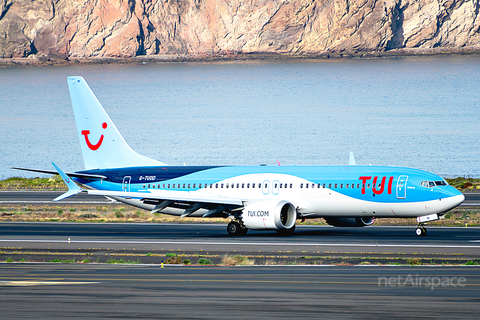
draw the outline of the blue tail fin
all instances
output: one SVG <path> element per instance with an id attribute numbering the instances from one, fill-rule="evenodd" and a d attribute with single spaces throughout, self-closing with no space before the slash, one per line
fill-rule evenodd
<path id="1" fill-rule="evenodd" d="M 139 154 L 130 148 L 123 138 L 118 130 L 97 99 L 84 79 L 79 76 L 66 78 L 68 85 L 73 108 L 85 166 L 86 169 L 98 169 L 139 166 L 149 166 L 166 165 L 166 164 Z"/>

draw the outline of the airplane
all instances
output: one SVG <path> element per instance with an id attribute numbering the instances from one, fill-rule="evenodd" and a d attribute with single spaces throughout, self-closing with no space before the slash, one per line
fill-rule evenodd
<path id="1" fill-rule="evenodd" d="M 461 204 L 465 199 L 464 195 L 439 176 L 429 172 L 412 168 L 389 166 L 357 165 L 351 152 L 348 165 L 310 166 L 228 166 L 172 166 L 139 154 L 130 148 L 84 79 L 79 76 L 66 77 L 68 85 L 84 162 L 85 170 L 69 173 L 64 172 L 52 161 L 55 171 L 20 168 L 15 169 L 60 175 L 69 189 L 53 201 L 58 201 L 84 191 L 91 195 L 102 195 L 123 203 L 158 213 L 187 217 L 222 217 L 230 220 L 227 227 L 228 234 L 235 236 L 245 235 L 249 230 L 274 230 L 281 235 L 289 235 L 295 232 L 296 219 L 324 218 L 329 225 L 340 227 L 363 227 L 371 225 L 377 218 L 417 218 L 418 225 L 415 231 L 416 236 L 426 236 L 426 222 L 442 219 L 445 212 Z"/>

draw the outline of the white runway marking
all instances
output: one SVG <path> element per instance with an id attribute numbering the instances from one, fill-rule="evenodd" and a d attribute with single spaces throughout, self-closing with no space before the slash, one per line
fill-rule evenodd
<path id="1" fill-rule="evenodd" d="M 269 243 L 260 242 L 262 243 L 254 242 L 207 242 L 185 241 L 112 241 L 90 240 L 71 240 L 70 242 L 67 240 L 20 240 L 0 240 L 0 242 L 26 242 L 49 243 L 68 243 L 72 244 L 77 243 L 87 243 L 110 244 L 161 244 L 190 245 L 226 245 L 249 246 L 247 245 L 256 246 L 321 246 L 350 247 L 397 247 L 420 248 L 480 248 L 480 246 L 472 245 L 435 245 L 395 244 L 369 244 L 347 243 L 344 244 L 340 243 Z M 480 241 L 469 241 L 472 242 L 480 242 Z"/>

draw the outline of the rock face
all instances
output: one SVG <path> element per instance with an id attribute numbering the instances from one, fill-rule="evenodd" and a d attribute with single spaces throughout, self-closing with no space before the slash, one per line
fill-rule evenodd
<path id="1" fill-rule="evenodd" d="M 140 55 L 173 54 L 207 55 L 237 53 L 281 53 L 318 54 L 328 52 L 359 52 L 382 51 L 401 48 L 447 48 L 480 47 L 480 35 L 479 0 L 144 0 L 0 0 L 0 58 L 23 57 L 34 54 L 40 57 L 56 58 L 91 57 L 131 57 Z"/>

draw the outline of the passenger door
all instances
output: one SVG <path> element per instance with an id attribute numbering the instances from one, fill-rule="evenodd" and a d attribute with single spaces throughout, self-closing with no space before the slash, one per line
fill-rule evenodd
<path id="1" fill-rule="evenodd" d="M 407 186 L 408 176 L 402 175 L 398 177 L 396 190 L 397 198 L 400 199 L 405 199 L 406 197 L 406 190 Z"/>
<path id="2" fill-rule="evenodd" d="M 123 192 L 130 192 L 130 186 L 131 180 L 131 176 L 125 176 L 122 183 L 122 188 Z"/>

